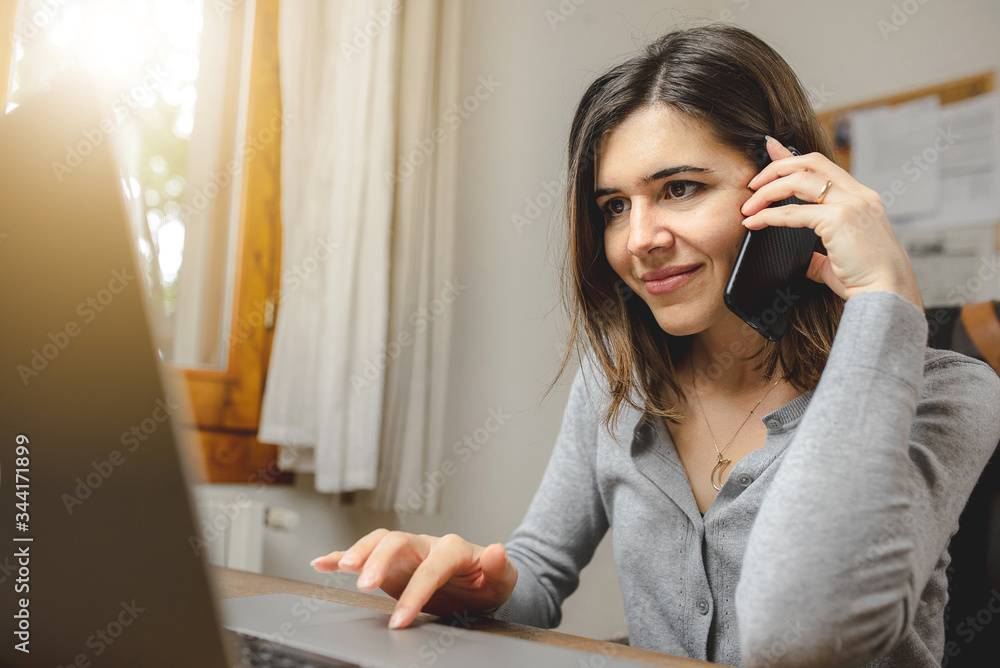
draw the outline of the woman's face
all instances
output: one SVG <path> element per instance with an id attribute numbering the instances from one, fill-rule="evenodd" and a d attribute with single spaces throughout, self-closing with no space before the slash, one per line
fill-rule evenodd
<path id="1" fill-rule="evenodd" d="M 752 193 L 746 185 L 759 170 L 743 153 L 718 143 L 700 123 L 664 104 L 638 109 L 603 139 L 596 177 L 596 201 L 604 216 L 606 256 L 612 268 L 630 288 L 646 302 L 661 328 L 671 335 L 681 336 L 699 333 L 717 324 L 732 328 L 742 322 L 725 307 L 722 296 L 746 232 L 739 209 Z M 662 278 L 677 269 L 691 270 L 670 278 Z"/>

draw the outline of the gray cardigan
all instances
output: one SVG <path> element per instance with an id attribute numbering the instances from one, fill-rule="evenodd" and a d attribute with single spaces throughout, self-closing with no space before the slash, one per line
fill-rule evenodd
<path id="1" fill-rule="evenodd" d="M 540 487 L 522 523 L 505 546 L 520 575 L 512 597 L 491 616 L 541 627 L 558 625 L 561 602 L 577 588 L 578 576 L 610 526 L 631 645 L 736 666 L 867 666 L 910 668 L 941 665 L 944 641 L 943 612 L 947 597 L 947 546 L 965 502 L 1000 437 L 1000 379 L 988 365 L 957 353 L 926 348 L 927 323 L 919 308 L 895 293 L 877 290 L 849 298 L 819 385 L 761 418 L 768 431 L 766 445 L 738 461 L 703 518 L 669 435 L 659 421 L 627 408 L 615 432 L 620 447 L 598 423 L 608 396 L 592 359 L 586 358 L 574 381 L 559 436 Z"/>

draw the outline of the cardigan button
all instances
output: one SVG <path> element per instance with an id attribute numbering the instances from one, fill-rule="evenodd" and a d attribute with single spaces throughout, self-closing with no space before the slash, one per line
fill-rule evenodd
<path id="1" fill-rule="evenodd" d="M 753 482 L 753 478 L 749 474 L 741 473 L 736 478 L 738 484 L 744 487 L 749 486 Z"/>
<path id="2" fill-rule="evenodd" d="M 705 615 L 709 612 L 710 608 L 709 602 L 703 598 L 696 601 L 696 608 L 700 614 Z"/>

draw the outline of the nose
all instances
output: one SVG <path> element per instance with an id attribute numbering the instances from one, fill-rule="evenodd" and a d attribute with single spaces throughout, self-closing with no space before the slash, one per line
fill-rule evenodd
<path id="1" fill-rule="evenodd" d="M 629 234 L 627 246 L 628 252 L 635 257 L 644 257 L 656 249 L 671 245 L 674 239 L 666 213 L 656 207 L 645 202 L 633 201 L 629 219 Z"/>

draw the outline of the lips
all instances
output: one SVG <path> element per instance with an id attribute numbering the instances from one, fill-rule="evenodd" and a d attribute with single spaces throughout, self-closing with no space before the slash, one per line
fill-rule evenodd
<path id="1" fill-rule="evenodd" d="M 645 273 L 640 278 L 642 281 L 647 282 L 661 280 L 665 278 L 690 271 L 698 267 L 698 264 L 690 264 L 686 265 L 678 265 L 655 271 Z"/>
<path id="2" fill-rule="evenodd" d="M 698 264 L 691 265 L 679 265 L 644 274 L 642 276 L 646 293 L 650 295 L 663 295 L 673 291 L 690 282 L 697 273 L 702 265 Z"/>

